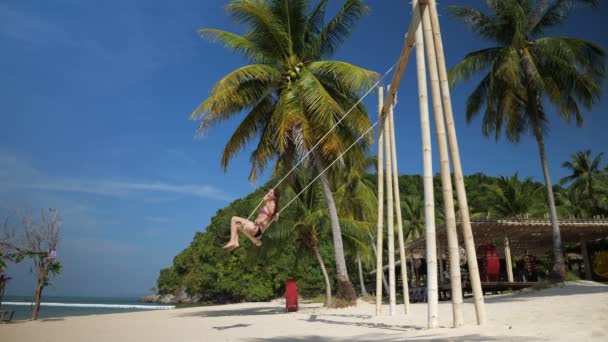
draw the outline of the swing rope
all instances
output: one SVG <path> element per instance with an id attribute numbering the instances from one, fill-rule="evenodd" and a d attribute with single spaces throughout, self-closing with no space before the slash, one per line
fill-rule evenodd
<path id="1" fill-rule="evenodd" d="M 279 211 L 278 214 L 282 213 L 289 205 L 293 202 L 305 191 L 332 166 L 345 154 L 354 146 L 373 129 L 378 125 L 378 121 L 377 121 L 371 126 L 361 135 L 343 152 L 331 163 L 320 173 L 310 182 Z"/>
<path id="2" fill-rule="evenodd" d="M 332 126 L 318 141 L 287 173 L 287 174 L 280 179 L 271 189 L 275 189 L 310 155 L 315 148 L 319 146 L 322 141 L 349 115 L 363 100 L 366 97 L 370 94 L 372 90 L 376 88 L 395 67 L 398 64 L 396 63 L 391 66 L 377 82 L 369 88 L 365 94 Z M 306 189 L 317 179 L 349 150 L 374 128 L 379 122 L 377 121 L 367 130 L 352 144 L 325 169 L 304 188 L 304 190 L 297 195 L 285 206 L 277 213 L 279 214 L 301 194 Z M 263 198 L 252 211 L 246 220 L 251 220 L 251 219 L 258 209 L 264 202 Z"/>

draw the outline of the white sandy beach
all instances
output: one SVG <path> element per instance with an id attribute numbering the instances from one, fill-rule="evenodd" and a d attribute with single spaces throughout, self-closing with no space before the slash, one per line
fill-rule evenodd
<path id="1" fill-rule="evenodd" d="M 361 302 L 355 307 L 343 309 L 323 309 L 317 304 L 302 305 L 300 312 L 287 314 L 281 301 L 239 304 L 145 312 L 62 318 L 36 322 L 19 322 L 0 325 L 0 341 L 40 342 L 45 341 L 53 342 L 88 341 L 94 342 L 127 341 L 333 341 L 467 341 L 608 341 L 608 286 L 589 282 L 569 282 L 564 285 L 540 291 L 530 290 L 519 293 L 486 297 L 486 308 L 489 320 L 483 327 L 475 324 L 474 308 L 469 300 L 465 306 L 465 327 L 451 328 L 451 302 L 440 302 L 440 329 L 426 329 L 427 304 L 413 304 L 410 315 L 403 314 L 403 305 L 398 306 L 399 313 L 392 317 L 388 317 L 389 307 L 384 305 L 382 317 L 375 317 L 375 305 Z"/>

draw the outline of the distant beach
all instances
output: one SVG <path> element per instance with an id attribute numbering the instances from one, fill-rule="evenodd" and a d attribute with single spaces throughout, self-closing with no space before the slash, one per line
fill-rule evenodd
<path id="1" fill-rule="evenodd" d="M 93 316 L 67 317 L 46 320 L 0 324 L 0 335 L 3 341 L 38 342 L 42 340 L 50 342 L 83 341 L 91 342 L 128 341 L 164 342 L 169 341 L 354 341 L 521 341 L 608 341 L 608 286 L 597 283 L 581 281 L 571 282 L 541 290 L 530 289 L 521 292 L 486 297 L 487 323 L 482 326 L 476 326 L 473 303 L 467 299 L 464 306 L 465 327 L 451 328 L 451 302 L 443 302 L 439 304 L 440 329 L 426 329 L 427 319 L 427 305 L 423 303 L 412 304 L 410 313 L 405 316 L 400 305 L 396 316 L 388 316 L 389 308 L 385 304 L 382 316 L 375 316 L 375 304 L 359 301 L 358 306 L 341 309 L 326 309 L 317 304 L 303 304 L 298 313 L 285 313 L 285 301 L 280 299 L 269 302 L 250 303 Z"/>

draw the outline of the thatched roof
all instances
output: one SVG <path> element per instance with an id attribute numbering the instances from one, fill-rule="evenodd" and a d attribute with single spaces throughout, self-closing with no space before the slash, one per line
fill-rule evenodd
<path id="1" fill-rule="evenodd" d="M 505 235 L 509 237 L 512 257 L 521 256 L 527 252 L 536 255 L 543 255 L 551 251 L 552 245 L 551 223 L 549 219 L 478 219 L 470 221 L 476 246 L 488 243 L 496 244 L 499 255 L 503 256 Z M 571 243 L 606 237 L 608 236 L 608 219 L 598 218 L 594 219 L 559 219 L 562 244 Z M 440 248 L 442 253 L 446 253 L 447 242 L 446 227 L 443 225 L 436 228 L 437 244 Z M 421 237 L 406 245 L 406 252 L 422 253 L 425 249 L 425 238 Z M 461 226 L 458 222 L 458 230 L 459 244 L 463 246 Z"/>

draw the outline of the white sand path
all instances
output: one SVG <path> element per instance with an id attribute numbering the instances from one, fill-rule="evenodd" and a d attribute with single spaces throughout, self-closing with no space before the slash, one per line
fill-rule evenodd
<path id="1" fill-rule="evenodd" d="M 465 326 L 457 329 L 451 328 L 451 302 L 441 302 L 439 306 L 441 329 L 426 329 L 427 304 L 413 304 L 411 313 L 407 315 L 401 313 L 392 317 L 388 316 L 388 306 L 383 307 L 383 316 L 375 317 L 375 305 L 362 302 L 356 307 L 341 309 L 324 309 L 315 304 L 303 305 L 299 313 L 286 314 L 280 301 L 238 304 L 145 312 L 74 317 L 34 322 L 23 322 L 0 325 L 0 342 L 62 342 L 81 341 L 85 342 L 136 341 L 156 342 L 179 341 L 332 341 L 508 341 L 608 341 L 608 286 L 589 282 L 568 282 L 567 284 L 540 291 L 532 290 L 514 294 L 486 297 L 486 308 L 489 319 L 485 326 L 476 326 L 474 308 L 470 301 L 465 301 L 464 310 Z"/>

